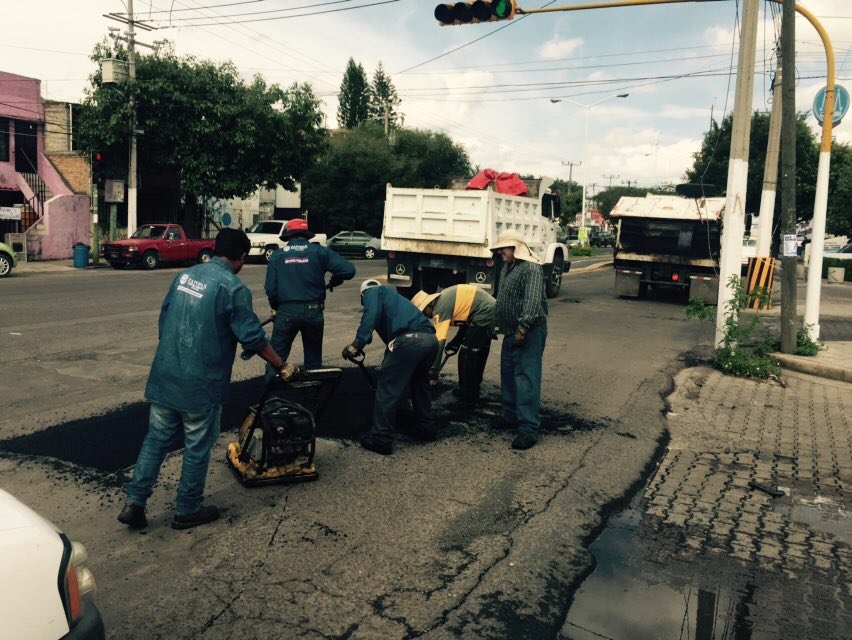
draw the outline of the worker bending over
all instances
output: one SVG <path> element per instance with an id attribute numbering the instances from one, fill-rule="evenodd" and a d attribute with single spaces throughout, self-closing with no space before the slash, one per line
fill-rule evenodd
<path id="1" fill-rule="evenodd" d="M 343 357 L 348 360 L 359 356 L 372 339 L 372 334 L 375 330 L 387 346 L 379 372 L 375 396 L 372 432 L 361 438 L 360 445 L 366 449 L 384 455 L 389 455 L 393 452 L 395 412 L 403 394 L 410 389 L 418 429 L 412 434 L 420 440 L 434 441 L 437 435 L 432 416 L 428 374 L 438 352 L 438 345 L 432 323 L 407 299 L 391 288 L 382 286 L 377 280 L 368 279 L 361 286 L 362 318 L 354 341 L 343 349 Z"/>
<path id="2" fill-rule="evenodd" d="M 452 392 L 465 404 L 473 404 L 479 400 L 482 380 L 490 349 L 494 323 L 495 299 L 482 288 L 469 284 L 462 284 L 446 288 L 439 293 L 431 294 L 421 291 L 412 298 L 412 302 L 428 317 L 433 319 L 439 346 L 439 352 L 430 371 L 430 378 L 436 380 L 443 363 L 441 353 L 444 348 L 449 356 L 458 353 L 458 367 L 459 387 Z M 452 341 L 444 347 L 451 326 L 458 326 L 458 332 Z"/>

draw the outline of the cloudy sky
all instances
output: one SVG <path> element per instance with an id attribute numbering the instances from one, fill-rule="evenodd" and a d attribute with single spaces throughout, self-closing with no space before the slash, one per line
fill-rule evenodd
<path id="1" fill-rule="evenodd" d="M 678 181 L 696 151 L 712 113 L 717 119 L 732 107 L 740 2 L 733 0 L 533 15 L 501 23 L 440 27 L 433 18 L 435 0 L 135 0 L 134 10 L 158 30 L 140 34 L 143 41 L 171 39 L 179 53 L 235 62 L 247 78 L 258 73 L 277 83 L 309 82 L 324 102 L 329 126 L 336 126 L 337 92 L 349 57 L 362 64 L 370 77 L 380 60 L 398 89 L 407 126 L 443 131 L 465 146 L 475 164 L 511 171 L 568 178 L 568 162 L 583 163 L 573 169 L 573 178 L 601 185 L 625 182 L 646 185 Z M 4 8 L 5 23 L 12 26 L 0 44 L 0 70 L 43 79 L 42 92 L 49 99 L 80 100 L 93 67 L 88 55 L 93 45 L 118 23 L 103 17 L 106 12 L 126 12 L 125 0 L 27 0 Z M 852 71 L 852 4 L 847 0 L 803 0 L 806 7 L 820 17 L 834 43 L 839 82 L 848 84 Z M 824 84 L 825 59 L 816 31 L 800 17 L 797 21 L 797 108 L 808 109 L 818 88 Z M 754 108 L 768 109 L 775 40 L 780 30 L 780 9 L 761 2 Z M 852 143 L 852 129 L 847 121 L 837 128 L 837 139 Z M 548 0 L 528 0 L 526 8 L 541 6 Z"/>

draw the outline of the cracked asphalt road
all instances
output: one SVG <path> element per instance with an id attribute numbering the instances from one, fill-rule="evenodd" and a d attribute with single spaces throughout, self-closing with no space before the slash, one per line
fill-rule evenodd
<path id="1" fill-rule="evenodd" d="M 611 270 L 567 276 L 561 296 L 551 303 L 543 391 L 547 406 L 560 423 L 528 452 L 510 450 L 511 434 L 487 428 L 488 415 L 498 412 L 499 361 L 496 342 L 487 370 L 488 401 L 472 416 L 447 411 L 448 393 L 436 403 L 436 414 L 443 429 L 439 442 L 419 445 L 402 436 L 393 457 L 376 456 L 342 438 L 318 441 L 319 482 L 248 490 L 238 484 L 223 461 L 229 435 L 224 433 L 215 449 L 206 495 L 226 512 L 216 524 L 182 532 L 169 529 L 180 462 L 179 453 L 168 458 L 149 508 L 150 528 L 143 534 L 129 532 L 115 520 L 123 496 L 105 475 L 38 457 L 0 456 L 0 484 L 87 545 L 99 589 L 97 600 L 111 638 L 407 638 L 420 637 L 557 638 L 574 589 L 592 567 L 587 545 L 601 527 L 603 517 L 642 477 L 666 430 L 661 411 L 681 354 L 691 350 L 700 338 L 699 326 L 686 320 L 681 305 L 668 299 L 619 300 L 611 294 Z M 0 440 L 100 413 L 140 400 L 156 338 L 156 316 L 164 291 L 177 271 L 139 272 L 104 271 L 33 275 L 8 280 L 0 305 L 0 367 L 16 373 L 1 380 Z M 326 314 L 326 362 L 342 365 L 336 353 L 353 335 L 358 311 L 357 287 L 349 283 L 331 295 Z M 241 275 L 254 291 L 257 312 L 263 316 L 262 266 L 248 266 Z M 260 375 L 258 361 L 236 364 L 235 380 Z M 359 278 L 381 274 L 383 262 L 358 262 Z M 368 349 L 367 363 L 377 364 L 382 354 L 377 346 Z"/>

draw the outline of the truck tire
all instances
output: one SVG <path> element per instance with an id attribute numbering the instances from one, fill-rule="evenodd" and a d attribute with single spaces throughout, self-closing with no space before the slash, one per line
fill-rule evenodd
<path id="1" fill-rule="evenodd" d="M 110 261 L 109 263 L 111 267 L 117 270 L 121 270 L 122 269 L 126 266 L 125 263 L 120 261 L 114 260 L 115 261 Z"/>
<path id="2" fill-rule="evenodd" d="M 157 269 L 160 263 L 159 257 L 156 251 L 148 251 L 143 254 L 143 265 L 145 269 L 149 270 L 153 270 Z"/>
<path id="3" fill-rule="evenodd" d="M 274 252 L 279 248 L 275 245 L 269 245 L 265 247 L 263 257 L 264 255 L 264 260 L 266 264 L 270 264 L 269 263 Z"/>
<path id="4" fill-rule="evenodd" d="M 546 280 L 545 286 L 545 290 L 547 298 L 554 298 L 558 295 L 561 288 L 564 265 L 564 261 L 561 254 L 555 255 Z"/>
<path id="5" fill-rule="evenodd" d="M 209 261 L 212 257 L 212 251 L 209 249 L 204 249 L 199 253 L 198 260 L 199 263 L 205 263 Z"/>

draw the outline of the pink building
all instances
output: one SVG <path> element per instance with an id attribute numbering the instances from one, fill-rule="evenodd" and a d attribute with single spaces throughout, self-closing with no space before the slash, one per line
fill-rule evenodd
<path id="1" fill-rule="evenodd" d="M 46 102 L 41 99 L 40 80 L 0 71 L 0 205 L 4 214 L 0 218 L 0 238 L 5 238 L 7 233 L 26 234 L 25 251 L 29 259 L 55 259 L 71 257 L 75 242 L 90 244 L 90 203 L 86 182 L 80 180 L 81 166 L 85 159 L 73 150 L 73 107 L 65 103 Z"/>

